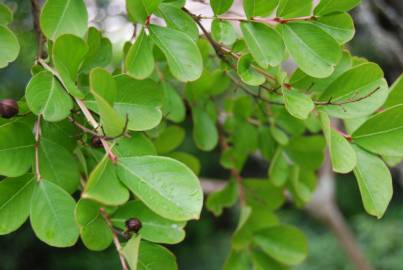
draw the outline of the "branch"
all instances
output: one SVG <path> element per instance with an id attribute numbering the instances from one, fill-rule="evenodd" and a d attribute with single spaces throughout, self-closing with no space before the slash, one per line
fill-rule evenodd
<path id="1" fill-rule="evenodd" d="M 36 120 L 34 129 L 35 133 L 35 168 L 36 180 L 39 182 L 41 179 L 40 167 L 39 152 L 40 143 L 41 131 L 41 115 L 39 115 Z"/>
<path id="2" fill-rule="evenodd" d="M 121 251 L 122 251 L 122 247 L 117 234 L 110 219 L 108 214 L 107 213 L 104 208 L 100 208 L 100 212 L 108 226 L 111 230 L 113 237 L 114 244 L 117 251 L 119 255 L 120 260 L 122 267 L 123 270 L 129 270 L 129 268 L 123 255 Z"/>
<path id="3" fill-rule="evenodd" d="M 314 16 L 307 16 L 291 18 L 282 18 L 278 17 L 270 18 L 249 18 L 237 16 L 212 16 L 192 15 L 199 20 L 214 20 L 216 19 L 226 21 L 250 22 L 252 22 L 270 24 L 284 24 L 295 21 L 305 21 L 314 20 L 317 18 Z"/>
<path id="4" fill-rule="evenodd" d="M 44 46 L 45 38 L 40 28 L 40 18 L 39 20 L 40 14 L 40 10 L 41 8 L 38 0 L 31 0 L 32 11 L 33 21 L 33 25 L 37 40 L 37 59 L 44 58 Z"/>
<path id="5" fill-rule="evenodd" d="M 348 104 L 355 103 L 361 101 L 370 97 L 380 90 L 382 88 L 378 87 L 366 95 L 358 98 L 356 99 L 349 99 L 345 101 L 339 102 L 333 102 L 331 98 L 329 101 L 328 101 L 320 102 L 322 101 L 317 101 L 313 102 L 317 105 L 326 106 L 332 105 L 335 106 L 340 106 Z"/>

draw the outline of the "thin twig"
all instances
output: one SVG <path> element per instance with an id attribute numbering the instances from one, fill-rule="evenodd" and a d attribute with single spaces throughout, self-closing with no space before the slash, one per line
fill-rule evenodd
<path id="1" fill-rule="evenodd" d="M 37 59 L 43 58 L 44 56 L 44 48 L 45 38 L 40 28 L 40 22 L 39 17 L 40 19 L 40 10 L 41 8 L 38 0 L 31 0 L 32 11 L 33 21 L 34 30 L 36 35 L 37 41 Z"/>
<path id="2" fill-rule="evenodd" d="M 113 240 L 114 244 L 119 256 L 122 267 L 123 270 L 129 270 L 129 268 L 124 257 L 122 253 L 122 247 L 117 234 L 116 233 L 114 229 L 114 227 L 107 213 L 104 208 L 100 208 L 100 210 L 99 210 L 105 221 L 111 230 L 113 236 Z"/>
<path id="3" fill-rule="evenodd" d="M 363 96 L 355 99 L 350 99 L 340 102 L 335 102 L 330 99 L 327 101 L 322 102 L 320 101 L 315 101 L 314 103 L 317 105 L 325 106 L 327 105 L 340 106 L 344 105 L 358 102 L 368 98 L 375 94 L 381 87 L 378 87 L 366 95 Z"/>
<path id="4" fill-rule="evenodd" d="M 38 182 L 43 178 L 41 178 L 40 167 L 39 152 L 41 133 L 41 115 L 38 115 L 37 119 L 35 123 L 35 129 L 34 127 L 35 133 L 35 170 L 36 178 Z"/>
<path id="5" fill-rule="evenodd" d="M 264 23 L 267 24 L 283 24 L 296 21 L 307 21 L 316 19 L 316 17 L 314 16 L 307 16 L 291 18 L 283 18 L 279 17 L 269 18 L 249 18 L 237 16 L 212 16 L 192 15 L 195 17 L 200 20 L 212 20 L 216 19 L 226 21 L 250 22 Z"/>

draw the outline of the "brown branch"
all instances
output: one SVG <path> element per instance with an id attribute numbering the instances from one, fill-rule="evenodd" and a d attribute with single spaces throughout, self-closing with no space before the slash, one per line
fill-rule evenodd
<path id="1" fill-rule="evenodd" d="M 355 103 L 361 101 L 370 97 L 380 90 L 382 88 L 378 87 L 366 95 L 358 98 L 356 99 L 349 99 L 345 101 L 339 102 L 333 102 L 332 99 L 323 102 L 319 101 L 318 101 L 313 102 L 317 105 L 323 106 L 327 106 L 331 105 L 336 106 L 340 106 L 348 104 Z"/>
<path id="2" fill-rule="evenodd" d="M 199 20 L 212 20 L 216 19 L 226 21 L 250 22 L 252 22 L 270 24 L 285 24 L 290 22 L 299 21 L 307 21 L 316 19 L 316 17 L 314 16 L 307 16 L 291 18 L 283 18 L 279 17 L 269 18 L 249 18 L 237 16 L 212 16 L 192 15 Z"/>
<path id="3" fill-rule="evenodd" d="M 31 0 L 32 11 L 33 21 L 33 25 L 36 36 L 37 42 L 37 59 L 43 58 L 45 57 L 44 48 L 45 38 L 40 28 L 40 10 L 41 8 L 38 0 Z"/>
<path id="4" fill-rule="evenodd" d="M 122 253 L 122 247 L 117 234 L 111 221 L 109 216 L 105 210 L 104 208 L 100 208 L 100 212 L 108 226 L 111 230 L 113 237 L 113 241 L 116 249 L 118 253 L 119 257 L 122 267 L 123 270 L 129 270 L 129 268 L 124 257 Z"/>
<path id="5" fill-rule="evenodd" d="M 41 133 L 41 115 L 38 115 L 37 119 L 35 123 L 35 129 L 34 127 L 35 133 L 35 168 L 36 180 L 39 182 L 42 178 L 41 179 L 40 167 L 39 152 Z"/>

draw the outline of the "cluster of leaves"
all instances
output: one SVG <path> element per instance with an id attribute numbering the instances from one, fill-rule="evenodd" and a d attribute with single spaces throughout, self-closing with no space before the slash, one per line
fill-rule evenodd
<path id="1" fill-rule="evenodd" d="M 286 269 L 303 261 L 307 253 L 307 244 L 304 235 L 295 227 L 280 223 L 275 213 L 285 202 L 284 194 L 287 189 L 297 207 L 301 207 L 310 200 L 316 187 L 317 173 L 324 162 L 327 146 L 333 170 L 338 173 L 354 172 L 360 189 L 364 206 L 368 213 L 381 218 L 392 196 L 392 180 L 386 163 L 392 165 L 403 158 L 403 146 L 398 143 L 403 134 L 403 99 L 401 78 L 390 90 L 378 65 L 350 55 L 342 46 L 354 36 L 354 26 L 348 11 L 359 4 L 359 0 L 323 0 L 315 7 L 312 0 L 243 0 L 246 17 L 230 17 L 226 15 L 234 0 L 210 0 L 215 17 L 198 16 L 183 8 L 185 0 L 126 0 L 128 18 L 140 28 L 134 41 L 125 43 L 121 68 L 112 65 L 112 44 L 98 29 L 88 26 L 87 10 L 83 1 L 47 0 L 41 10 L 39 40 L 46 38 L 47 59 L 38 58 L 32 69 L 32 77 L 26 88 L 25 97 L 19 101 L 19 116 L 0 120 L 0 174 L 9 177 L 0 182 L 0 234 L 7 234 L 18 229 L 28 218 L 37 237 L 53 247 L 70 247 L 80 238 L 90 250 L 104 250 L 114 242 L 121 257 L 123 268 L 128 263 L 131 269 L 177 269 L 175 258 L 167 249 L 157 244 L 176 244 L 184 239 L 186 221 L 199 218 L 203 202 L 203 193 L 198 178 L 200 163 L 196 157 L 176 150 L 187 135 L 181 124 L 191 113 L 193 141 L 202 151 L 211 151 L 221 146 L 221 165 L 231 171 L 231 179 L 222 190 L 212 193 L 207 200 L 207 208 L 216 214 L 240 201 L 241 217 L 232 240 L 232 250 L 224 269 L 248 269 L 251 264 L 256 269 Z M 19 42 L 6 26 L 13 19 L 8 7 L 0 4 L 0 46 L 8 51 L 0 54 L 0 67 L 17 58 Z M 242 179 L 241 174 L 248 157 L 258 151 L 270 164 L 267 179 Z M 289 58 L 293 59 L 299 68 L 290 76 L 282 70 L 281 64 Z M 137 218 L 143 225 L 140 232 L 131 234 L 125 221 Z M 153 15 L 165 20 L 165 27 L 150 23 Z M 211 34 L 203 27 L 202 20 L 211 21 Z M 345 127 L 345 132 L 338 127 L 342 120 Z M 235 31 L 238 25 L 242 36 Z M 199 36 L 199 27 L 205 36 Z M 121 247 L 120 240 L 127 242 Z"/>

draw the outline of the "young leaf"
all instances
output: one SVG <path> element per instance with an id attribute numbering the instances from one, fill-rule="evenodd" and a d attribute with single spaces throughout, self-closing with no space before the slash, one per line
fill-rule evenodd
<path id="1" fill-rule="evenodd" d="M 126 75 L 119 75 L 114 77 L 118 90 L 116 99 L 114 103 L 114 109 L 123 117 L 129 117 L 128 129 L 136 131 L 142 131 L 151 129 L 157 126 L 160 122 L 162 118 L 162 113 L 160 108 L 162 104 L 163 93 L 157 83 L 149 79 L 140 81 L 141 80 L 136 80 Z"/>
<path id="2" fill-rule="evenodd" d="M 90 200 L 82 199 L 77 203 L 75 210 L 75 217 L 76 221 L 80 227 L 80 235 L 83 242 L 85 246 L 89 249 L 93 251 L 100 251 L 104 250 L 110 246 L 113 239 L 112 232 L 105 220 L 100 212 L 100 206 L 95 202 Z"/>
<path id="3" fill-rule="evenodd" d="M 280 35 L 273 29 L 264 24 L 260 23 L 250 23 L 243 22 L 241 25 L 241 29 L 247 46 L 254 59 L 261 67 L 266 68 L 270 65 L 271 66 L 278 66 L 282 61 L 284 57 L 285 51 L 285 47 Z"/>
<path id="4" fill-rule="evenodd" d="M 184 129 L 179 126 L 173 125 L 164 129 L 156 139 L 154 142 L 154 144 L 159 154 L 165 154 L 170 152 L 174 150 L 182 144 L 185 138 L 186 133 Z"/>
<path id="5" fill-rule="evenodd" d="M 154 70 L 155 64 L 153 53 L 153 46 L 150 38 L 143 30 L 137 38 L 135 42 L 130 48 L 128 53 L 126 57 L 125 63 L 128 74 L 134 78 L 139 80 L 144 79 L 150 76 Z"/>
<path id="6" fill-rule="evenodd" d="M 403 104 L 403 75 L 400 75 L 398 79 L 394 82 L 390 89 L 390 93 L 384 105 L 385 108 L 388 108 L 399 104 Z"/>
<path id="7" fill-rule="evenodd" d="M 307 254 L 307 241 L 305 237 L 301 231 L 294 227 L 286 225 L 277 225 L 257 232 L 254 238 L 254 243 L 260 247 L 261 247 L 263 251 L 273 258 L 282 263 L 286 265 L 295 265 L 300 263 L 306 258 Z"/>
<path id="8" fill-rule="evenodd" d="M 177 270 L 178 268 L 175 256 L 167 249 L 159 245 L 149 243 L 145 241 L 141 241 L 139 254 L 138 257 L 138 261 L 137 270 L 162 270 L 160 269 L 169 270 Z"/>
<path id="9" fill-rule="evenodd" d="M 198 219 L 202 206 L 203 196 L 199 181 L 191 170 L 179 162 L 169 158 L 153 156 L 143 156 L 141 157 L 136 157 L 120 158 L 118 164 L 118 172 L 120 180 L 143 202 L 152 210 L 163 217 L 177 221 L 183 221 L 191 219 Z"/>
<path id="10" fill-rule="evenodd" d="M 31 166 L 34 158 L 34 138 L 30 129 L 22 123 L 16 122 L 7 122 L 0 125 L 0 175 L 12 177 L 20 176 L 26 173 Z"/>
<path id="11" fill-rule="evenodd" d="M 43 136 L 42 135 L 39 147 L 39 164 L 42 177 L 56 184 L 64 189 L 69 193 L 73 193 L 77 188 L 79 184 L 80 179 L 79 168 L 77 162 L 71 153 L 66 149 L 62 146 L 51 140 Z"/>
<path id="12" fill-rule="evenodd" d="M 176 90 L 169 84 L 163 81 L 162 86 L 164 94 L 163 103 L 163 104 L 161 109 L 166 118 L 171 121 L 177 123 L 179 123 L 185 120 L 186 114 L 186 109 L 182 98 Z"/>
<path id="13" fill-rule="evenodd" d="M 230 22 L 222 20 L 216 19 L 215 18 L 212 22 L 211 29 L 211 33 L 214 40 L 225 45 L 229 46 L 233 44 L 236 40 L 237 38 L 237 34 L 233 26 Z"/>
<path id="14" fill-rule="evenodd" d="M 36 235 L 39 239 L 52 246 L 57 247 L 69 247 L 75 244 L 79 235 L 79 230 L 74 219 L 74 215 L 75 201 L 66 191 L 51 182 L 42 179 L 35 187 L 35 191 L 32 197 L 30 213 L 30 217 L 31 225 Z"/>
<path id="15" fill-rule="evenodd" d="M 153 242 L 158 243 L 173 244 L 181 242 L 185 236 L 185 232 L 183 229 L 185 222 L 177 222 L 166 219 L 159 216 L 148 208 L 140 201 L 130 201 L 115 212 L 111 218 L 114 225 L 124 230 L 125 228 L 125 222 L 129 219 L 134 217 L 140 220 L 142 224 L 142 227 L 139 232 L 142 239 Z"/>
<path id="16" fill-rule="evenodd" d="M 33 76 L 27 86 L 25 95 L 28 107 L 37 115 L 42 115 L 45 121 L 56 122 L 66 118 L 66 117 L 70 115 L 70 112 L 73 107 L 73 103 L 70 97 L 57 80 L 49 71 L 43 71 Z"/>
<path id="17" fill-rule="evenodd" d="M 136 235 L 130 238 L 130 239 L 122 249 L 122 253 L 129 265 L 131 270 L 136 270 L 138 269 L 138 265 L 139 249 L 141 241 L 141 237 Z"/>
<path id="18" fill-rule="evenodd" d="M 361 2 L 361 0 L 321 0 L 319 4 L 315 7 L 314 13 L 315 15 L 320 16 L 332 13 L 341 12 L 345 12 L 351 10 Z"/>
<path id="19" fill-rule="evenodd" d="M 271 14 L 271 13 L 277 6 L 279 2 L 279 0 L 244 0 L 243 2 L 243 6 L 246 16 L 249 18 L 258 16 L 265 17 Z"/>
<path id="20" fill-rule="evenodd" d="M 231 7 L 234 1 L 235 0 L 211 0 L 210 3 L 211 6 L 215 15 L 220 15 L 227 12 Z"/>
<path id="21" fill-rule="evenodd" d="M 278 148 L 276 152 L 270 165 L 268 174 L 271 182 L 276 186 L 283 186 L 287 180 L 288 179 L 289 171 L 289 163 L 288 158 L 284 152 L 282 148 Z"/>
<path id="22" fill-rule="evenodd" d="M 87 34 L 87 44 L 89 49 L 84 61 L 81 66 L 81 70 L 86 73 L 87 73 L 92 69 L 96 67 L 105 67 L 111 62 L 112 58 L 112 46 L 111 41 L 107 38 L 103 37 L 100 31 L 94 27 L 90 27 Z"/>
<path id="23" fill-rule="evenodd" d="M 245 198 L 248 205 L 255 209 L 261 208 L 265 210 L 275 210 L 279 208 L 284 204 L 285 198 L 283 194 L 283 189 L 274 186 L 269 180 L 265 179 L 244 179 L 243 183 L 245 194 Z"/>
<path id="24" fill-rule="evenodd" d="M 61 36 L 55 41 L 52 52 L 53 61 L 56 68 L 63 82 L 64 86 L 69 93 L 78 98 L 84 98 L 84 95 L 81 90 L 77 87 L 75 83 L 77 76 L 78 71 L 88 52 L 88 47 L 86 43 L 80 38 L 76 36 L 68 34 Z"/>
<path id="25" fill-rule="evenodd" d="M 35 182 L 35 176 L 31 174 L 27 174 L 18 178 L 8 178 L 4 180 L 0 181 L 0 235 L 8 234 L 18 229 L 27 219 L 29 215 L 30 203 L 32 195 Z"/>
<path id="26" fill-rule="evenodd" d="M 13 14 L 10 8 L 5 4 L 1 3 L 0 6 L 0 25 L 6 25 L 10 24 L 13 20 Z"/>
<path id="27" fill-rule="evenodd" d="M 192 108 L 193 128 L 193 139 L 198 148 L 204 151 L 210 151 L 214 149 L 218 143 L 218 132 L 214 122 L 211 118 L 207 112 L 198 107 Z"/>
<path id="28" fill-rule="evenodd" d="M 154 25 L 150 25 L 149 28 L 152 40 L 161 50 L 164 54 L 166 58 L 171 72 L 178 80 L 186 82 L 189 81 L 193 81 L 199 78 L 202 74 L 203 66 L 202 58 L 198 48 L 192 39 L 186 34 L 180 31 L 167 27 L 163 27 Z"/>
<path id="29" fill-rule="evenodd" d="M 249 255 L 247 252 L 243 251 L 231 250 L 231 252 L 229 256 L 225 262 L 223 268 L 223 270 L 242 270 L 249 269 L 250 260 Z"/>
<path id="30" fill-rule="evenodd" d="M 293 116 L 299 119 L 306 120 L 315 107 L 315 106 L 312 100 L 307 94 L 303 93 L 298 90 L 294 88 L 290 89 L 287 89 L 283 87 L 282 90 L 284 96 L 284 100 L 285 106 L 288 112 Z"/>
<path id="31" fill-rule="evenodd" d="M 148 155 L 156 155 L 157 152 L 153 144 L 144 134 L 140 133 L 133 133 L 129 139 L 124 137 L 117 140 L 114 149 L 113 147 L 114 152 L 117 152 L 118 156 L 121 157 L 139 156 Z"/>
<path id="32" fill-rule="evenodd" d="M 319 169 L 321 167 L 324 160 L 324 153 L 326 144 L 324 138 L 318 135 L 312 136 L 302 136 L 294 137 L 290 142 L 285 148 L 288 157 L 295 163 L 299 165 L 308 169 L 315 170 Z M 308 156 L 311 158 L 306 158 Z"/>
<path id="33" fill-rule="evenodd" d="M 277 17 L 286 18 L 291 18 L 307 16 L 311 14 L 313 1 L 309 0 L 280 0 L 279 5 L 277 11 Z"/>
<path id="34" fill-rule="evenodd" d="M 231 181 L 222 189 L 214 192 L 209 195 L 206 204 L 207 209 L 212 212 L 215 216 L 219 216 L 222 214 L 223 208 L 227 208 L 233 206 L 236 202 L 238 198 L 238 191 L 237 186 L 235 181 Z"/>
<path id="35" fill-rule="evenodd" d="M 0 25 L 0 45 L 1 49 L 0 60 L 0 68 L 5 68 L 8 64 L 16 59 L 20 51 L 20 45 L 17 38 L 14 33 L 5 26 Z"/>
<path id="36" fill-rule="evenodd" d="M 326 113 L 320 112 L 320 116 L 323 130 L 328 147 L 331 159 L 332 165 L 334 171 L 340 173 L 348 173 L 352 171 L 356 165 L 357 159 L 355 152 L 350 143 L 343 136 L 333 129 L 331 127 L 330 119 Z"/>
<path id="37" fill-rule="evenodd" d="M 291 22 L 282 25 L 283 38 L 286 46 L 290 54 L 302 71 L 313 77 L 322 78 L 330 76 L 333 72 L 336 65 L 339 61 L 341 57 L 341 50 L 339 45 L 336 40 L 319 27 L 309 22 Z"/>
<path id="38" fill-rule="evenodd" d="M 109 159 L 107 154 L 99 163 L 93 170 L 90 175 L 83 192 L 82 197 L 91 199 L 106 205 L 121 205 L 125 203 L 129 198 L 129 193 L 127 189 L 122 185 L 117 177 L 116 173 L 115 168 Z"/>
<path id="39" fill-rule="evenodd" d="M 356 130 L 352 135 L 354 142 L 367 150 L 381 155 L 390 156 L 403 156 L 403 145 L 399 143 L 403 135 L 403 124 L 401 120 L 403 116 L 403 104 L 388 108 L 384 111 L 373 116 Z"/>
<path id="40" fill-rule="evenodd" d="M 161 2 L 161 0 L 126 0 L 126 6 L 129 16 L 133 22 L 142 24 L 146 22 L 148 16 L 150 16 L 158 7 Z"/>
<path id="41" fill-rule="evenodd" d="M 197 41 L 199 34 L 199 30 L 197 26 L 192 17 L 181 9 L 171 5 L 163 4 L 159 6 L 158 15 L 164 19 L 168 26 L 174 29 L 178 30 L 187 34 L 192 40 Z"/>
<path id="42" fill-rule="evenodd" d="M 80 37 L 83 37 L 88 27 L 88 15 L 86 6 L 83 0 L 47 0 L 44 5 L 40 16 L 40 23 L 41 29 L 45 36 L 49 39 L 54 41 L 60 36 L 64 34 L 73 34 Z"/>
<path id="43" fill-rule="evenodd" d="M 90 79 L 91 93 L 94 95 L 101 118 L 102 125 L 105 132 L 108 136 L 116 136 L 122 133 L 125 124 L 123 118 L 114 110 L 113 106 L 117 93 L 116 84 L 112 75 L 105 70 L 100 68 L 96 68 L 91 71 L 90 75 Z"/>
<path id="44" fill-rule="evenodd" d="M 357 155 L 357 165 L 354 171 L 359 187 L 364 207 L 368 213 L 377 217 L 377 218 L 381 218 L 386 210 L 389 203 L 392 197 L 393 191 L 392 178 L 389 170 L 385 164 L 380 158 L 365 151 L 360 148 L 355 146 L 354 149 Z"/>
<path id="45" fill-rule="evenodd" d="M 258 72 L 253 68 L 254 62 L 254 60 L 250 54 L 246 54 L 239 58 L 237 66 L 237 72 L 243 82 L 249 85 L 254 86 L 258 86 L 263 84 L 266 80 L 265 76 L 262 74 Z"/>

